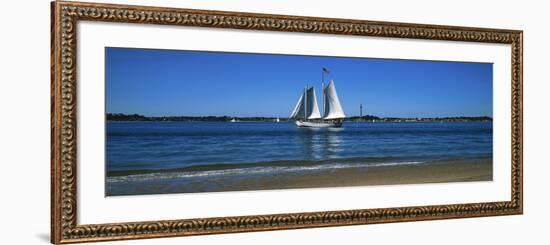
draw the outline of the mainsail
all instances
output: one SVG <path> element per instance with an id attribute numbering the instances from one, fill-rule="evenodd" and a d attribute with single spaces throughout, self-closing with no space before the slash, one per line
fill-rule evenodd
<path id="1" fill-rule="evenodd" d="M 307 102 L 306 107 L 307 105 L 307 119 L 317 119 L 321 118 L 321 115 L 319 110 L 316 96 L 314 87 L 310 87 L 306 92 Z"/>
<path id="2" fill-rule="evenodd" d="M 306 89 L 299 99 L 290 117 L 296 119 L 317 119 L 321 118 L 316 97 L 315 91 L 314 87 L 309 87 L 311 88 Z"/>
<path id="3" fill-rule="evenodd" d="M 334 82 L 331 80 L 328 85 L 324 88 L 324 112 L 323 119 L 336 119 L 345 118 L 345 114 L 341 106 L 335 87 Z"/>

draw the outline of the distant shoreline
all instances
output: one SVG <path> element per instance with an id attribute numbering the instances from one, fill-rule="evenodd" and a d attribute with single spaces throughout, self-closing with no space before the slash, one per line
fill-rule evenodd
<path id="1" fill-rule="evenodd" d="M 106 117 L 107 121 L 114 122 L 118 121 L 125 122 L 129 121 L 162 122 L 164 121 L 169 122 L 231 122 L 233 121 L 238 122 L 274 122 L 278 119 L 281 122 L 287 122 L 292 119 L 279 117 L 243 117 L 221 116 L 164 116 L 152 117 L 135 114 L 107 113 Z M 485 116 L 473 117 L 466 117 L 462 116 L 456 117 L 432 117 L 420 118 L 422 117 L 412 118 L 386 117 L 379 117 L 370 115 L 360 117 L 358 116 L 348 117 L 343 120 L 346 122 L 492 122 L 492 117 Z"/>
<path id="2" fill-rule="evenodd" d="M 442 160 L 420 164 L 390 165 L 341 168 L 324 170 L 318 170 L 291 172 L 275 171 L 270 174 L 256 174 L 245 171 L 235 172 L 219 170 L 210 175 L 208 171 L 204 172 L 204 176 L 184 177 L 186 172 L 177 173 L 163 177 L 147 178 L 151 174 L 139 174 L 127 176 L 113 176 L 107 177 L 106 191 L 108 196 L 179 193 L 187 193 L 256 190 L 265 190 L 299 188 L 340 187 L 408 184 L 437 183 L 481 181 L 493 181 L 493 175 L 492 157 L 474 158 Z"/>

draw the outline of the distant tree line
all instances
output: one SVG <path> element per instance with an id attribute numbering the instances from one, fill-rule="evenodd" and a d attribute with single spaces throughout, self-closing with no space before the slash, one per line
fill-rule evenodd
<path id="1" fill-rule="evenodd" d="M 107 120 L 110 121 L 149 121 L 150 118 L 146 117 L 142 115 L 136 114 L 132 114 L 112 113 L 107 113 Z"/>
<path id="2" fill-rule="evenodd" d="M 367 115 L 363 116 L 354 116 L 345 118 L 345 121 L 366 121 L 379 120 L 382 118 L 372 115 Z"/>
<path id="3" fill-rule="evenodd" d="M 358 121 L 391 122 L 491 122 L 493 119 L 487 116 L 469 117 L 422 117 L 411 118 L 389 117 L 385 117 L 383 118 L 371 115 L 368 115 L 360 117 L 350 117 L 346 118 L 346 121 Z"/>
<path id="4" fill-rule="evenodd" d="M 238 121 L 275 121 L 277 117 L 241 117 L 219 116 L 166 116 L 150 117 L 137 114 L 108 113 L 107 114 L 107 120 L 110 121 L 195 121 L 228 122 L 233 120 Z M 279 121 L 287 121 L 287 118 L 280 118 Z"/>
<path id="5" fill-rule="evenodd" d="M 240 121 L 244 122 L 249 121 L 260 121 L 271 122 L 275 121 L 278 117 L 241 117 L 219 116 L 166 116 L 150 117 L 137 114 L 107 113 L 107 120 L 110 121 L 198 121 L 221 122 Z M 355 121 L 378 122 L 491 122 L 492 118 L 487 116 L 471 117 L 442 117 L 410 118 L 388 117 L 380 117 L 372 115 L 366 115 L 364 116 L 354 116 L 345 118 L 345 121 Z M 288 118 L 278 118 L 282 122 L 291 120 Z"/>

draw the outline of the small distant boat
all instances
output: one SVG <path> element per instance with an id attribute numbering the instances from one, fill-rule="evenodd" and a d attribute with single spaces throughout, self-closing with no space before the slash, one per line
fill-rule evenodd
<path id="1" fill-rule="evenodd" d="M 323 115 L 321 116 L 318 105 L 314 86 L 306 87 L 299 99 L 290 117 L 290 118 L 295 120 L 295 124 L 299 127 L 312 127 L 317 128 L 340 127 L 342 126 L 344 118 L 346 117 L 339 100 L 334 83 L 331 79 L 326 87 L 322 84 L 323 90 Z"/>
<path id="2" fill-rule="evenodd" d="M 275 122 L 278 122 L 276 123 L 280 122 L 280 120 L 278 116 L 275 120 Z"/>
<path id="3" fill-rule="evenodd" d="M 233 118 L 229 121 L 232 122 L 236 122 L 238 121 L 234 118 Z"/>

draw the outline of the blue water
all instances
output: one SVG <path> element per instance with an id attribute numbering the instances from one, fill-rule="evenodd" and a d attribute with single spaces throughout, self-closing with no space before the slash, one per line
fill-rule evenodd
<path id="1" fill-rule="evenodd" d="M 304 163 L 335 164 L 358 163 L 416 163 L 438 159 L 448 159 L 492 156 L 492 122 L 444 123 L 362 123 L 346 122 L 342 128 L 324 129 L 298 128 L 292 123 L 248 122 L 229 123 L 225 122 L 108 122 L 106 147 L 107 161 L 107 172 L 123 172 L 141 170 L 154 171 L 170 169 L 184 169 L 197 166 L 212 170 L 224 166 L 254 166 L 291 165 Z"/>

